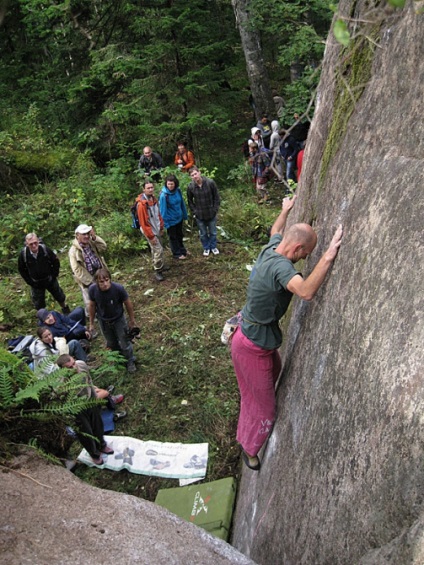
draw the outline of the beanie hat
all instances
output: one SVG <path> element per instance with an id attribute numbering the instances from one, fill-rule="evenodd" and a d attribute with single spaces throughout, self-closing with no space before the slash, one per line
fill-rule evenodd
<path id="1" fill-rule="evenodd" d="M 37 312 L 37 316 L 40 321 L 43 322 L 44 322 L 47 317 L 49 316 L 50 312 L 46 309 L 39 309 Z"/>

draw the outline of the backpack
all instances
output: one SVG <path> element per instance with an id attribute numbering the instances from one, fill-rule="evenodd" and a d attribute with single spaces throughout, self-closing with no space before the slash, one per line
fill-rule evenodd
<path id="1" fill-rule="evenodd" d="M 43 250 L 46 258 L 49 258 L 47 250 L 47 247 L 43 242 L 41 238 L 39 238 L 39 248 L 40 246 Z M 23 252 L 23 257 L 25 265 L 27 265 L 27 252 L 28 248 L 26 246 L 23 248 L 24 254 Z"/>
<path id="2" fill-rule="evenodd" d="M 138 206 L 140 202 L 137 198 L 136 200 L 132 206 L 131 206 L 130 210 L 132 218 L 132 228 L 140 230 L 141 228 L 138 216 Z M 153 212 L 151 210 L 149 205 L 147 208 L 149 216 L 152 217 Z M 142 198 L 143 200 L 147 200 L 143 193 Z"/>
<path id="3" fill-rule="evenodd" d="M 29 365 L 33 361 L 33 357 L 30 348 L 31 343 L 36 339 L 31 335 L 27 335 L 25 336 L 21 336 L 8 340 L 8 349 L 11 353 L 19 356 Z"/>
<path id="4" fill-rule="evenodd" d="M 132 228 L 140 230 L 140 226 L 137 209 L 139 202 L 136 200 L 132 206 L 131 205 L 130 211 L 132 219 Z"/>

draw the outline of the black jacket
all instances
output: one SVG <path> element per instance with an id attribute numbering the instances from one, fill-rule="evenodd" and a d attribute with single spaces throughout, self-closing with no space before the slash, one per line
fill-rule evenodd
<path id="1" fill-rule="evenodd" d="M 158 153 L 152 152 L 151 159 L 150 161 L 144 154 L 140 156 L 139 164 L 139 168 L 144 170 L 146 174 L 150 174 L 151 170 L 157 170 L 163 168 L 163 162 L 161 157 Z"/>
<path id="2" fill-rule="evenodd" d="M 22 277 L 28 285 L 37 288 L 42 288 L 54 279 L 55 279 L 59 276 L 60 263 L 55 253 L 49 248 L 43 244 L 40 243 L 38 250 L 38 254 L 36 260 L 32 255 L 28 247 L 24 247 L 20 253 L 18 260 L 18 270 Z"/>

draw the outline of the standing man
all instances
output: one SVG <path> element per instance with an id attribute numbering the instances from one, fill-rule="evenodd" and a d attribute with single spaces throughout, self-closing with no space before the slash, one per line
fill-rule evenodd
<path id="1" fill-rule="evenodd" d="M 135 359 L 133 353 L 133 349 L 124 312 L 124 305 L 127 312 L 129 320 L 129 330 L 135 329 L 134 311 L 132 303 L 126 291 L 122 285 L 112 282 L 110 272 L 105 268 L 100 268 L 96 273 L 94 279 L 96 284 L 92 284 L 89 289 L 89 295 L 90 301 L 89 306 L 90 332 L 94 330 L 94 322 L 96 315 L 103 335 L 109 348 L 113 351 L 119 351 L 127 360 L 127 371 L 133 374 L 136 370 Z"/>
<path id="2" fill-rule="evenodd" d="M 218 256 L 217 241 L 216 217 L 220 204 L 220 197 L 216 183 L 211 179 L 201 176 L 199 169 L 195 166 L 190 169 L 189 173 L 192 180 L 188 186 L 187 191 L 187 198 L 189 207 L 196 220 L 199 229 L 201 242 L 204 250 L 203 255 L 207 257 L 212 253 Z"/>
<path id="3" fill-rule="evenodd" d="M 175 165 L 182 171 L 187 172 L 195 165 L 195 158 L 193 152 L 188 150 L 186 142 L 182 141 L 178 141 L 177 146 L 177 152 L 175 156 L 174 161 Z"/>
<path id="4" fill-rule="evenodd" d="M 298 153 L 300 149 L 300 147 L 295 138 L 294 138 L 287 130 L 283 129 L 278 132 L 282 140 L 280 144 L 280 153 L 285 162 L 286 166 L 286 179 L 287 181 L 291 179 L 295 182 L 297 181 L 296 172 L 295 174 L 296 158 Z"/>
<path id="5" fill-rule="evenodd" d="M 256 127 L 261 131 L 263 141 L 265 149 L 269 149 L 271 136 L 272 132 L 271 123 L 269 119 L 267 114 L 263 114 L 261 118 L 257 123 Z"/>
<path id="6" fill-rule="evenodd" d="M 315 247 L 318 238 L 309 224 L 296 224 L 285 230 L 285 226 L 288 215 L 294 204 L 296 197 L 292 199 L 284 198 L 281 212 L 271 229 L 271 237 L 269 243 L 261 251 L 251 274 L 247 291 L 247 301 L 241 312 L 242 319 L 233 336 L 231 346 L 232 359 L 241 395 L 241 405 L 236 438 L 243 448 L 242 456 L 245 463 L 252 470 L 259 470 L 260 462 L 257 455 L 272 430 L 275 419 L 275 385 L 281 370 L 281 361 L 278 349 L 283 341 L 278 322 L 288 309 L 293 293 L 305 300 L 312 300 L 325 278 L 338 252 L 342 237 L 342 226 L 338 227 L 329 246 L 311 273 L 305 280 L 295 268 L 293 264 L 309 255 Z"/>
<path id="7" fill-rule="evenodd" d="M 35 309 L 38 310 L 46 307 L 45 294 L 47 290 L 60 305 L 64 314 L 69 314 L 70 310 L 66 303 L 66 297 L 57 280 L 60 268 L 60 263 L 58 258 L 53 251 L 40 241 L 36 233 L 28 233 L 25 238 L 25 246 L 21 251 L 18 260 L 18 269 L 21 276 L 30 287 L 31 297 Z"/>
<path id="8" fill-rule="evenodd" d="M 160 213 L 158 201 L 154 195 L 154 184 L 150 181 L 143 182 L 143 192 L 136 198 L 137 214 L 141 232 L 146 238 L 149 244 L 151 251 L 154 271 L 156 280 L 160 282 L 164 280 L 163 272 L 164 268 L 164 252 L 161 238 L 163 234 L 164 222 Z"/>
<path id="9" fill-rule="evenodd" d="M 157 153 L 152 151 L 150 147 L 146 146 L 143 150 L 143 154 L 140 156 L 139 163 L 139 169 L 143 170 L 145 176 L 150 176 L 156 181 L 160 181 L 160 171 L 163 167 L 163 162 L 161 156 Z"/>
<path id="10" fill-rule="evenodd" d="M 69 252 L 69 257 L 71 269 L 75 280 L 80 287 L 85 307 L 86 316 L 88 316 L 90 299 L 89 298 L 88 290 L 93 281 L 94 276 L 98 269 L 105 267 L 106 269 L 106 264 L 101 254 L 106 250 L 107 246 L 103 239 L 97 236 L 93 227 L 85 224 L 80 224 L 75 231 L 75 238 L 71 245 Z"/>

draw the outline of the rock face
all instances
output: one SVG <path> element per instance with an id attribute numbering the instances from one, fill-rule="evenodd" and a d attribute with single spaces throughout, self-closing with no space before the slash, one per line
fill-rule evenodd
<path id="1" fill-rule="evenodd" d="M 31 564 L 38 565 L 82 564 L 87 565 L 99 565 L 112 563 L 153 565 L 158 563 L 185 565 L 192 563 L 219 565 L 239 564 L 244 565 L 255 564 L 225 542 L 211 536 L 205 531 L 177 517 L 166 510 L 154 504 L 129 495 L 103 490 L 87 485 L 63 468 L 50 465 L 34 456 L 22 456 L 14 464 L 15 471 L 1 470 L 2 510 L 0 514 L 0 558 L 3 565 Z"/>
<path id="2" fill-rule="evenodd" d="M 278 390 L 278 416 L 274 431 L 262 455 L 263 465 L 260 473 L 244 470 L 238 498 L 232 544 L 259 564 L 424 564 L 424 466 L 423 305 L 424 71 L 424 27 L 423 2 L 410 2 L 403 10 L 389 11 L 387 7 L 368 12 L 364 6 L 341 1 L 341 15 L 371 21 L 355 25 L 356 40 L 345 50 L 330 37 L 328 41 L 317 110 L 308 141 L 298 201 L 290 221 L 309 221 L 318 232 L 318 246 L 303 269 L 306 274 L 314 267 L 339 223 L 343 223 L 345 234 L 338 258 L 317 297 L 310 303 L 295 300 L 282 353 L 284 367 Z"/>

